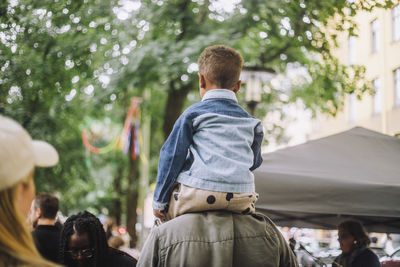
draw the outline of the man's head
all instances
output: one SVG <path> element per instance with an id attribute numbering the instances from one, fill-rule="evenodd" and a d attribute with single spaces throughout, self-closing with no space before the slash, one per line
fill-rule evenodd
<path id="1" fill-rule="evenodd" d="M 33 225 L 36 225 L 40 219 L 49 221 L 54 221 L 56 217 L 59 207 L 59 202 L 58 198 L 50 194 L 46 193 L 39 193 L 33 201 L 32 204 L 30 217 L 31 215 L 31 221 Z"/>
<path id="2" fill-rule="evenodd" d="M 199 65 L 200 93 L 202 97 L 208 89 L 216 89 L 214 88 L 210 88 L 210 84 L 217 88 L 226 89 L 230 89 L 236 93 L 240 89 L 241 82 L 239 79 L 243 63 L 243 57 L 235 50 L 223 45 L 215 45 L 206 48 L 201 54 L 198 61 Z"/>

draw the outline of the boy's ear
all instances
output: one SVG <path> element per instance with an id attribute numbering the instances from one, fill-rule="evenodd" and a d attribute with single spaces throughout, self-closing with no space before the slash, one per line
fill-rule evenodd
<path id="1" fill-rule="evenodd" d="M 199 73 L 198 72 L 199 82 L 199 88 L 204 88 L 202 89 L 206 88 L 206 83 L 204 75 L 203 75 Z"/>
<path id="2" fill-rule="evenodd" d="M 242 81 L 240 80 L 238 80 L 236 84 L 234 86 L 232 91 L 236 94 L 240 89 L 241 85 L 242 85 Z"/>

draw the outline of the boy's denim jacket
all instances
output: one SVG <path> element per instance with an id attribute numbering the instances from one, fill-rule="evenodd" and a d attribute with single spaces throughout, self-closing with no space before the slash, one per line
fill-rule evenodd
<path id="1" fill-rule="evenodd" d="M 226 89 L 215 89 L 206 92 L 201 102 L 195 104 L 189 107 L 176 121 L 172 131 L 162 148 L 160 154 L 158 173 L 152 208 L 159 210 L 164 210 L 169 202 L 173 187 L 175 182 L 199 189 L 223 192 L 240 193 L 255 192 L 253 170 L 260 166 L 262 162 L 261 151 L 261 145 L 263 138 L 263 131 L 261 121 L 248 114 L 238 103 L 234 92 Z"/>

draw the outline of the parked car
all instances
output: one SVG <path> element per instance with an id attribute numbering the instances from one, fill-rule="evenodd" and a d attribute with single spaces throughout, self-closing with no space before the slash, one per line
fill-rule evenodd
<path id="1" fill-rule="evenodd" d="M 385 250 L 383 248 L 379 247 L 370 247 L 371 250 L 377 255 L 379 259 L 386 257 L 390 256 L 385 252 Z"/>
<path id="2" fill-rule="evenodd" d="M 380 259 L 382 267 L 400 267 L 400 249 L 399 247 L 396 251 L 389 256 L 384 258 Z"/>
<path id="3" fill-rule="evenodd" d="M 396 251 L 392 253 L 390 257 L 393 258 L 399 258 L 400 260 L 400 248 L 396 249 L 398 250 L 394 250 Z"/>

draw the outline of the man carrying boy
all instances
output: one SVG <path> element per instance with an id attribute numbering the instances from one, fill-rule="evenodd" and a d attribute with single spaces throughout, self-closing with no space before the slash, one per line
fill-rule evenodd
<path id="1" fill-rule="evenodd" d="M 233 49 L 222 45 L 215 45 L 205 49 L 199 57 L 199 84 L 202 101 L 191 106 L 178 118 L 170 135 L 161 149 L 156 187 L 153 202 L 154 214 L 163 221 L 171 219 L 185 213 L 212 210 L 227 210 L 237 213 L 248 214 L 256 212 L 254 205 L 258 197 L 255 191 L 253 170 L 262 164 L 261 145 L 263 138 L 263 129 L 260 121 L 247 113 L 238 103 L 235 95 L 239 90 L 242 83 L 239 79 L 243 63 L 241 55 Z"/>

